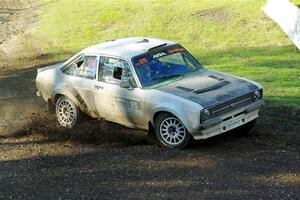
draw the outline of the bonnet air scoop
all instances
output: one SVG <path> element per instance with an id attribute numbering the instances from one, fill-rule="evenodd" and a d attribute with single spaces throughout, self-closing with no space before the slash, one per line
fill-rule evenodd
<path id="1" fill-rule="evenodd" d="M 198 94 L 203 93 L 214 90 L 218 89 L 224 86 L 229 84 L 231 82 L 227 81 L 224 81 L 220 82 L 214 85 L 201 89 L 195 91 L 192 93 Z"/>
<path id="2" fill-rule="evenodd" d="M 190 92 L 194 90 L 194 89 L 189 88 L 181 86 L 177 86 L 176 88 L 182 90 L 186 92 Z"/>

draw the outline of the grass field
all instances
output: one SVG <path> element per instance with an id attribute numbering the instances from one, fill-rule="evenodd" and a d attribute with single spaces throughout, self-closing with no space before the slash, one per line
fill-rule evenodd
<path id="1" fill-rule="evenodd" d="M 265 89 L 266 100 L 270 105 L 283 106 L 300 109 L 300 54 L 277 25 L 266 16 L 261 9 L 266 1 L 260 0 L 233 0 L 173 1 L 169 0 L 159 1 L 150 1 L 126 0 L 122 1 L 76 0 L 42 0 L 43 6 L 41 10 L 40 21 L 34 33 L 41 46 L 42 51 L 53 61 L 59 61 L 67 58 L 74 53 L 90 45 L 111 39 L 132 36 L 147 36 L 163 38 L 177 41 L 188 49 L 207 67 L 227 72 L 252 79 L 261 83 Z M 295 5 L 300 5 L 299 0 L 294 0 Z"/>

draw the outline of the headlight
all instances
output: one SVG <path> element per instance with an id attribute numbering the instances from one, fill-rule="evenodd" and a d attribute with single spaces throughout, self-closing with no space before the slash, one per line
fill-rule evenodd
<path id="1" fill-rule="evenodd" d="M 201 116 L 200 114 L 201 119 L 201 123 L 203 123 L 211 118 L 211 111 L 207 109 L 203 109 L 201 112 Z"/>
<path id="2" fill-rule="evenodd" d="M 262 98 L 261 92 L 259 91 L 255 91 L 253 94 L 252 100 L 255 102 L 256 101 Z"/>

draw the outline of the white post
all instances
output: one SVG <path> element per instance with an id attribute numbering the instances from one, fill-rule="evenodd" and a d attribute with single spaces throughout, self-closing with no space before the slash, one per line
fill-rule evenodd
<path id="1" fill-rule="evenodd" d="M 288 0 L 268 0 L 267 4 L 262 8 L 265 13 L 280 26 L 290 39 L 297 47 L 300 51 L 300 9 Z"/>

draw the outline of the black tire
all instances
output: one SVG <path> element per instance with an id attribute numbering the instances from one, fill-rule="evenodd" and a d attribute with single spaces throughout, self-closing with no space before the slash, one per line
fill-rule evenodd
<path id="1" fill-rule="evenodd" d="M 65 96 L 62 96 L 57 99 L 55 106 L 56 116 L 59 124 L 64 127 L 72 128 L 77 124 L 79 120 L 81 115 L 80 110 L 73 101 L 69 98 Z"/>
<path id="2" fill-rule="evenodd" d="M 186 128 L 182 122 L 175 116 L 170 113 L 163 113 L 159 115 L 155 121 L 155 133 L 156 137 L 160 143 L 164 146 L 171 148 L 178 149 L 183 148 L 188 145 L 189 142 L 191 138 L 191 136 Z"/>

